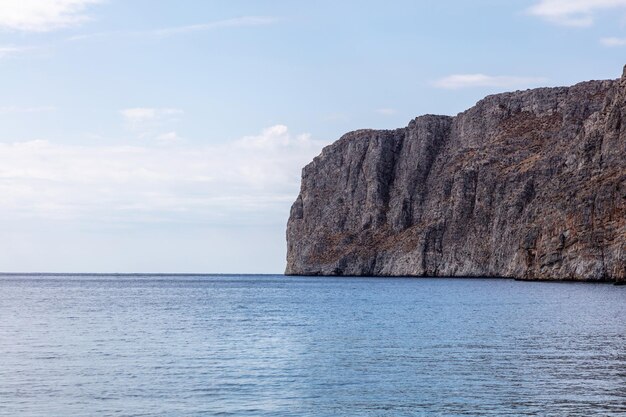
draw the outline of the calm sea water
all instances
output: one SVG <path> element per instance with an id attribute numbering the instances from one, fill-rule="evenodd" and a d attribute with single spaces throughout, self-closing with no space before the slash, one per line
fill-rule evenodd
<path id="1" fill-rule="evenodd" d="M 504 280 L 333 278 L 265 276 L 0 276 L 0 416 L 212 416 L 408 416 L 503 415 L 605 416 L 626 414 L 626 288 L 603 284 L 539 283 Z"/>

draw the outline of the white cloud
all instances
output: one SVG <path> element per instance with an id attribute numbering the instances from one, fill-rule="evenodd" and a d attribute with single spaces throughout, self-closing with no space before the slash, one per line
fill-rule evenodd
<path id="1" fill-rule="evenodd" d="M 626 38 L 607 37 L 609 38 L 602 38 L 600 41 L 601 44 L 607 47 L 617 47 L 626 46 Z"/>
<path id="2" fill-rule="evenodd" d="M 162 144 L 170 144 L 178 142 L 179 142 L 183 139 L 174 131 L 164 133 L 160 134 L 156 137 L 156 141 Z"/>
<path id="3" fill-rule="evenodd" d="M 26 50 L 27 48 L 12 46 L 0 46 L 0 59 L 13 55 L 18 54 Z"/>
<path id="4" fill-rule="evenodd" d="M 76 25 L 90 19 L 85 13 L 87 6 L 101 2 L 103 0 L 2 0 L 0 4 L 0 28 L 12 30 L 23 31 L 44 32 Z"/>
<path id="5" fill-rule="evenodd" d="M 593 25 L 595 15 L 598 11 L 620 8 L 626 8 L 626 0 L 540 0 L 527 11 L 531 14 L 540 17 L 550 22 L 566 26 L 585 27 Z"/>
<path id="6" fill-rule="evenodd" d="M 113 36 L 149 36 L 164 37 L 184 34 L 229 28 L 264 26 L 273 24 L 280 21 L 278 17 L 264 16 L 244 16 L 242 17 L 220 20 L 198 24 L 180 26 L 140 31 L 120 31 L 102 32 L 78 35 L 70 37 L 66 40 L 73 41 L 78 41 L 103 38 L 107 38 Z"/>
<path id="7" fill-rule="evenodd" d="M 128 123 L 141 123 L 160 119 L 183 114 L 184 113 L 181 109 L 171 108 L 129 108 L 119 111 Z"/>
<path id="8" fill-rule="evenodd" d="M 129 108 L 121 110 L 120 113 L 124 119 L 127 127 L 130 131 L 137 134 L 142 138 L 151 137 L 162 143 L 167 142 L 172 142 L 174 132 L 170 131 L 163 133 L 164 129 L 171 128 L 171 125 L 178 121 L 180 117 L 184 114 L 183 110 L 175 108 L 142 108 Z"/>
<path id="9" fill-rule="evenodd" d="M 18 143 L 0 143 L 0 215 L 4 219 L 31 217 L 43 218 L 80 219 L 97 222 L 106 221 L 144 222 L 149 221 L 204 222 L 229 220 L 242 223 L 251 218 L 266 218 L 273 213 L 279 222 L 298 193 L 301 168 L 318 154 L 325 143 L 311 139 L 309 135 L 292 135 L 285 126 L 278 125 L 263 130 L 260 134 L 217 145 L 193 146 L 177 143 L 167 147 L 131 146 L 111 146 L 91 147 L 55 144 L 47 141 L 34 141 Z"/>
<path id="10" fill-rule="evenodd" d="M 148 33 L 160 36 L 167 36 L 186 33 L 226 28 L 239 27 L 262 26 L 276 23 L 279 19 L 275 17 L 263 16 L 245 16 L 243 17 L 227 19 L 200 24 L 199 24 L 159 29 L 151 31 Z"/>
<path id="11" fill-rule="evenodd" d="M 395 114 L 396 112 L 396 110 L 392 108 L 380 108 L 376 110 L 376 114 L 377 113 L 381 115 L 389 116 Z"/>
<path id="12" fill-rule="evenodd" d="M 495 76 L 481 74 L 455 74 L 437 80 L 432 84 L 436 87 L 446 89 L 457 89 L 479 87 L 514 88 L 524 87 L 536 85 L 546 82 L 546 79 L 541 77 Z"/>
<path id="13" fill-rule="evenodd" d="M 38 113 L 55 111 L 56 109 L 55 107 L 51 106 L 27 107 L 15 106 L 0 106 L 0 114 L 28 113 Z"/>

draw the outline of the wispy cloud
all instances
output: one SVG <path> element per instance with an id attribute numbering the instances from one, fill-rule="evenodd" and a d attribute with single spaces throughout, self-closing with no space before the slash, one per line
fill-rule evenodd
<path id="1" fill-rule="evenodd" d="M 600 39 L 600 43 L 605 46 L 608 47 L 619 47 L 626 46 L 626 38 L 609 37 Z"/>
<path id="2" fill-rule="evenodd" d="M 216 30 L 228 28 L 250 27 L 271 25 L 280 21 L 278 17 L 264 16 L 244 16 L 242 17 L 220 20 L 198 24 L 187 25 L 163 28 L 138 31 L 119 31 L 101 32 L 72 36 L 67 39 L 71 41 L 77 41 L 104 38 L 116 36 L 135 36 L 164 37 L 187 34 L 190 33 Z"/>
<path id="3" fill-rule="evenodd" d="M 587 27 L 593 25 L 595 14 L 600 11 L 619 8 L 626 9 L 626 0 L 540 0 L 527 10 L 532 15 L 537 16 L 555 24 L 578 27 Z"/>
<path id="4" fill-rule="evenodd" d="M 81 34 L 68 37 L 65 40 L 70 42 L 75 41 L 81 41 L 94 40 L 108 38 L 116 36 L 120 36 L 132 34 L 134 32 L 126 31 L 107 31 L 105 32 L 98 32 Z"/>
<path id="5" fill-rule="evenodd" d="M 180 142 L 182 141 L 182 139 L 178 134 L 176 131 L 169 131 L 171 132 L 167 132 L 157 135 L 155 139 L 159 143 L 168 145 Z"/>
<path id="6" fill-rule="evenodd" d="M 0 28 L 18 31 L 45 32 L 77 25 L 91 19 L 86 13 L 87 6 L 94 4 L 101 3 L 103 0 L 3 0 L 0 4 Z"/>
<path id="7" fill-rule="evenodd" d="M 0 114 L 24 113 L 38 113 L 55 111 L 56 109 L 55 107 L 51 106 L 26 107 L 18 106 L 0 106 Z"/>
<path id="8" fill-rule="evenodd" d="M 515 88 L 533 86 L 546 82 L 547 78 L 539 77 L 502 76 L 494 76 L 482 74 L 456 74 L 447 76 L 435 81 L 433 85 L 438 88 L 449 89 L 456 89 L 482 87 Z"/>
<path id="9" fill-rule="evenodd" d="M 148 146 L 106 146 L 90 147 L 56 144 L 45 141 L 36 141 L 17 143 L 0 143 L 0 214 L 4 219 L 18 217 L 84 218 L 93 220 L 120 219 L 138 222 L 156 218 L 167 221 L 204 221 L 230 219 L 243 219 L 247 216 L 261 216 L 276 212 L 284 213 L 297 194 L 301 168 L 320 152 L 324 142 L 316 141 L 306 134 L 294 135 L 283 124 L 266 128 L 260 133 L 218 145 L 196 146 L 177 144 L 167 148 Z"/>
<path id="10" fill-rule="evenodd" d="M 275 17 L 263 16 L 245 16 L 241 17 L 228 19 L 199 24 L 159 29 L 147 32 L 145 33 L 160 36 L 167 36 L 202 31 L 206 31 L 224 28 L 230 28 L 271 25 L 279 21 L 279 19 Z"/>
<path id="11" fill-rule="evenodd" d="M 10 56 L 14 55 L 19 54 L 25 51 L 30 48 L 11 46 L 0 46 L 0 59 Z"/>
<path id="12" fill-rule="evenodd" d="M 175 132 L 170 130 L 175 123 L 178 122 L 184 113 L 183 110 L 175 108 L 160 108 L 138 107 L 124 109 L 120 111 L 125 123 L 127 129 L 136 134 L 141 138 L 151 138 L 162 144 L 171 143 L 181 140 Z"/>
<path id="13" fill-rule="evenodd" d="M 380 108 L 375 111 L 375 112 L 381 115 L 388 116 L 394 115 L 396 112 L 396 110 L 392 108 Z"/>
<path id="14" fill-rule="evenodd" d="M 121 110 L 120 112 L 127 122 L 132 123 L 142 123 L 170 117 L 182 115 L 184 110 L 173 108 L 151 108 L 141 107 L 139 108 L 129 108 Z"/>

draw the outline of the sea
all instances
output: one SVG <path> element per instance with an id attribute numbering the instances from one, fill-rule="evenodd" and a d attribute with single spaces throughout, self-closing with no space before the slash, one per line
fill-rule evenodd
<path id="1" fill-rule="evenodd" d="M 290 277 L 279 275 L 66 275 L 0 275 L 0 416 L 505 416 L 626 416 L 626 286 L 584 283 L 525 282 L 502 279 L 473 279 Z"/>

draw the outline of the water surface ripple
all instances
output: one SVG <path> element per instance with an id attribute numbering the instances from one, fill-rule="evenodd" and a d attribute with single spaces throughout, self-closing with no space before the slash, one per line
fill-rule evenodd
<path id="1" fill-rule="evenodd" d="M 508 280 L 329 278 L 266 276 L 110 276 L 94 275 L 24 276 L 0 276 L 0 416 L 498 416 L 611 416 L 626 415 L 626 287 L 598 284 L 516 282 Z"/>

